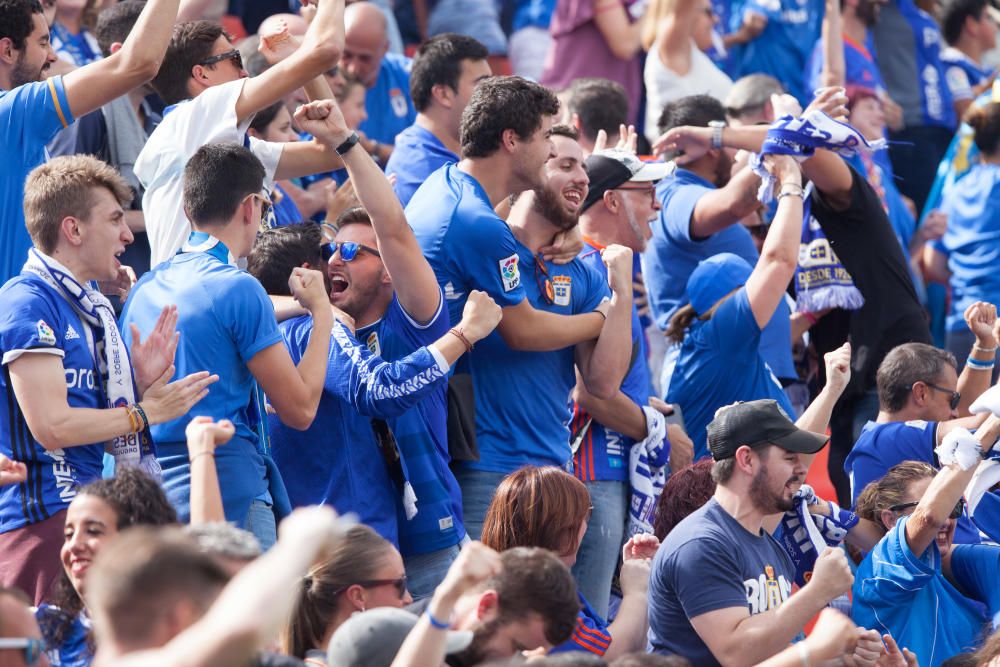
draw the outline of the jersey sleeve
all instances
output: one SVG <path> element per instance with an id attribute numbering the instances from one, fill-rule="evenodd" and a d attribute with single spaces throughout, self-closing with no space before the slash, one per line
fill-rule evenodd
<path id="1" fill-rule="evenodd" d="M 272 304 L 260 283 L 248 274 L 240 272 L 235 279 L 231 278 L 230 286 L 223 293 L 214 295 L 215 309 L 223 324 L 229 328 L 241 358 L 246 364 L 259 352 L 283 340 L 274 314 Z"/>
<path id="2" fill-rule="evenodd" d="M 764 17 L 765 19 L 772 20 L 780 17 L 781 7 L 781 0 L 748 0 L 744 7 L 743 14 L 744 18 L 751 14 Z"/>
<path id="3" fill-rule="evenodd" d="M 64 357 L 63 336 L 56 334 L 65 330 L 56 310 L 40 295 L 34 293 L 22 283 L 7 292 L 3 299 L 4 307 L 0 316 L 0 349 L 3 353 L 2 364 L 8 365 L 26 353 L 46 353 Z"/>
<path id="4" fill-rule="evenodd" d="M 395 295 L 386 313 L 386 320 L 395 334 L 400 335 L 413 348 L 421 347 L 435 342 L 450 329 L 450 318 L 443 293 L 438 286 L 439 296 L 439 304 L 438 309 L 428 323 L 422 325 L 410 316 L 399 302 Z"/>
<path id="5" fill-rule="evenodd" d="M 871 561 L 871 572 L 860 581 L 860 593 L 863 601 L 876 600 L 879 606 L 901 606 L 910 603 L 915 595 L 935 577 L 940 568 L 940 558 L 936 544 L 932 543 L 922 556 L 913 553 L 906 541 L 905 532 L 905 525 L 909 517 L 901 517 L 896 524 L 877 545 L 868 557 Z"/>
<path id="6" fill-rule="evenodd" d="M 474 220 L 455 220 L 449 233 L 448 251 L 469 288 L 485 291 L 502 307 L 517 305 L 525 298 L 523 287 L 516 242 L 509 228 L 500 219 L 479 216 Z"/>
<path id="7" fill-rule="evenodd" d="M 722 545 L 717 539 L 696 539 L 681 545 L 667 562 L 670 567 L 669 579 L 687 618 L 691 619 L 709 612 L 732 607 L 747 608 L 747 593 L 743 582 L 733 574 L 741 571 L 733 555 L 733 545 Z"/>
<path id="8" fill-rule="evenodd" d="M 664 216 L 668 233 L 680 245 L 689 249 L 697 247 L 698 240 L 692 238 L 690 232 L 692 218 L 697 202 L 712 189 L 696 184 L 688 184 L 675 188 L 669 200 L 663 207 L 665 209 L 669 208 L 669 214 Z"/>
<path id="9" fill-rule="evenodd" d="M 48 143 L 60 130 L 69 127 L 74 121 L 69 105 L 62 76 L 55 76 L 40 82 L 25 84 L 9 92 L 2 99 L 7 112 L 3 115 L 4 135 L 13 145 L 34 146 Z"/>
<path id="10" fill-rule="evenodd" d="M 448 376 L 449 366 L 442 356 L 433 354 L 429 348 L 423 347 L 396 361 L 388 362 L 375 355 L 348 333 L 343 325 L 337 321 L 334 325 L 325 385 L 325 390 L 350 404 L 362 415 L 384 419 L 395 417 L 406 411 L 439 386 Z"/>
<path id="11" fill-rule="evenodd" d="M 945 80 L 954 101 L 972 100 L 974 97 L 971 84 L 967 74 L 961 66 L 955 65 L 945 67 Z"/>
<path id="12" fill-rule="evenodd" d="M 993 545 L 981 544 L 953 545 L 951 552 L 950 565 L 952 578 L 966 596 L 986 604 L 990 619 L 996 619 L 1000 611 L 1000 588 L 996 584 L 996 574 L 1000 569 L 1000 549 Z"/>

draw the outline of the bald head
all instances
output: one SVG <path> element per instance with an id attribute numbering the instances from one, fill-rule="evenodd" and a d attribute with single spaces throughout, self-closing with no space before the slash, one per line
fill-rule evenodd
<path id="1" fill-rule="evenodd" d="M 258 35 L 266 35 L 277 31 L 281 22 L 287 24 L 289 34 L 293 36 L 301 36 L 305 34 L 309 24 L 300 16 L 296 14 L 286 13 L 278 13 L 270 16 L 263 20 L 258 29 Z"/>
<path id="2" fill-rule="evenodd" d="M 387 22 L 385 16 L 377 6 L 369 2 L 357 2 L 347 6 L 345 13 L 345 47 L 341 62 L 344 69 L 362 81 L 370 89 L 377 80 L 379 67 L 388 47 Z"/>

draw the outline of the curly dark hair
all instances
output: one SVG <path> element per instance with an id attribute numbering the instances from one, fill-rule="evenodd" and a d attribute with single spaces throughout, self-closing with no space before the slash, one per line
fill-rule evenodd
<path id="1" fill-rule="evenodd" d="M 662 541 L 673 528 L 683 519 L 706 503 L 714 494 L 716 486 L 711 474 L 713 463 L 712 459 L 706 458 L 671 474 L 662 491 L 657 504 L 654 522 L 654 534 Z"/>
<path id="2" fill-rule="evenodd" d="M 14 48 L 20 50 L 25 48 L 26 41 L 34 29 L 33 14 L 43 14 L 43 8 L 38 0 L 0 0 L 0 39 L 9 37 Z"/>
<path id="3" fill-rule="evenodd" d="M 118 532 L 134 525 L 146 525 L 161 526 L 179 523 L 177 514 L 158 482 L 137 467 L 119 467 L 114 477 L 95 481 L 81 488 L 76 496 L 88 495 L 99 498 L 108 504 L 116 513 Z M 51 606 L 38 616 L 43 635 L 49 646 L 60 646 L 65 640 L 74 622 L 84 607 L 83 602 L 64 571 L 55 584 L 48 600 Z M 88 636 L 88 646 L 92 642 Z"/>
<path id="4" fill-rule="evenodd" d="M 543 115 L 555 116 L 559 110 L 559 101 L 552 92 L 538 84 L 516 76 L 500 76 L 485 80 L 476 86 L 470 101 L 462 115 L 460 131 L 462 158 L 482 158 L 491 156 L 501 147 L 504 130 L 513 130 L 520 139 L 527 140 L 542 126 Z"/>

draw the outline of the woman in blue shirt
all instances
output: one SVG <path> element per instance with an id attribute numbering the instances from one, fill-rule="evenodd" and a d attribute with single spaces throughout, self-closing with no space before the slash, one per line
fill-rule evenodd
<path id="1" fill-rule="evenodd" d="M 995 575 L 1000 558 L 1000 547 L 989 545 L 952 545 L 956 522 L 963 509 L 962 494 L 974 474 L 980 453 L 972 445 L 969 469 L 964 471 L 952 455 L 951 436 L 937 449 L 943 465 L 939 472 L 925 462 L 907 461 L 894 466 L 883 478 L 868 485 L 857 500 L 857 514 L 873 523 L 884 535 L 858 568 L 853 587 L 852 619 L 860 626 L 888 633 L 918 656 L 921 665 L 938 665 L 955 654 L 974 650 L 983 637 L 987 619 L 979 602 L 995 613 L 1000 585 Z M 1000 433 L 1000 420 L 991 416 L 978 431 L 982 449 L 990 448 Z M 970 442 L 974 437 L 965 431 L 965 439 Z"/>
<path id="2" fill-rule="evenodd" d="M 925 271 L 930 279 L 948 284 L 951 289 L 951 305 L 946 321 L 946 348 L 954 354 L 959 364 L 964 364 L 974 342 L 974 336 L 965 324 L 963 312 L 974 301 L 997 303 L 1000 298 L 1000 274 L 996 269 L 1000 256 L 1000 177 L 1000 102 L 971 109 L 965 120 L 974 130 L 973 139 L 981 155 L 980 161 L 948 191 L 942 200 L 940 209 L 947 217 L 947 229 L 943 237 L 926 247 L 924 253 Z"/>
<path id="3" fill-rule="evenodd" d="M 558 555 L 569 569 L 573 566 L 593 508 L 587 487 L 574 476 L 554 466 L 538 467 L 528 465 L 512 473 L 501 481 L 486 513 L 482 531 L 482 543 L 498 552 L 517 547 L 542 547 Z M 571 638 L 549 652 L 582 651 L 602 656 L 609 662 L 618 656 L 646 649 L 647 612 L 646 599 L 651 559 L 660 543 L 653 535 L 637 535 L 625 543 L 620 578 L 623 597 L 615 620 L 611 623 L 597 615 L 579 592 L 581 609 Z"/>
<path id="4" fill-rule="evenodd" d="M 776 179 L 777 209 L 756 267 L 752 267 L 743 259 L 731 253 L 722 253 L 702 261 L 691 274 L 686 287 L 687 304 L 674 314 L 665 333 L 682 348 L 667 393 L 667 402 L 681 405 L 689 437 L 694 443 L 696 460 L 707 455 L 706 428 L 718 408 L 740 400 L 775 399 L 787 414 L 794 415 L 794 411 L 782 387 L 760 354 L 761 331 L 782 301 L 797 264 L 803 216 L 803 192 L 799 167 L 789 156 L 766 156 L 765 165 Z"/>
<path id="5" fill-rule="evenodd" d="M 66 511 L 63 546 L 60 554 L 64 571 L 48 603 L 41 604 L 35 613 L 47 645 L 51 663 L 63 667 L 89 667 L 93 658 L 93 642 L 91 636 L 91 624 L 84 602 L 87 573 L 95 557 L 105 543 L 127 527 L 135 525 L 165 525 L 177 523 L 177 516 L 158 483 L 137 468 L 124 466 L 110 479 L 98 480 L 81 488 Z"/>

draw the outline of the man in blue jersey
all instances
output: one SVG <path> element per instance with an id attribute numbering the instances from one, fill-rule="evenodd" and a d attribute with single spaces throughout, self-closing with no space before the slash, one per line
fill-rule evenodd
<path id="1" fill-rule="evenodd" d="M 471 37 L 449 33 L 435 36 L 423 43 L 414 58 L 410 75 L 410 92 L 417 114 L 415 122 L 398 135 L 393 152 L 386 166 L 386 173 L 396 178 L 393 188 L 404 207 L 419 186 L 428 176 L 442 166 L 459 160 L 460 144 L 459 132 L 462 114 L 477 84 L 491 75 L 487 48 Z"/>
<path id="2" fill-rule="evenodd" d="M 985 0 L 951 0 L 943 5 L 940 17 L 943 36 L 948 45 L 941 53 L 941 59 L 944 64 L 946 81 L 951 93 L 956 115 L 961 118 L 974 99 L 990 88 L 996 75 L 983 64 L 983 55 L 996 47 L 997 35 L 996 10 Z"/>
<path id="3" fill-rule="evenodd" d="M 315 417 L 325 377 L 332 317 L 321 272 L 297 268 L 289 278 L 289 290 L 314 317 L 315 331 L 298 365 L 294 364 L 282 342 L 272 306 L 259 282 L 237 267 L 237 260 L 250 254 L 267 202 L 261 194 L 265 168 L 249 149 L 236 144 L 206 144 L 191 157 L 184 170 L 184 209 L 195 228 L 180 252 L 145 275 L 135 287 L 124 308 L 121 320 L 143 332 L 151 330 L 156 314 L 166 303 L 178 303 L 178 329 L 183 333 L 178 347 L 176 367 L 183 374 L 190 368 L 209 368 L 223 379 L 196 414 L 233 421 L 236 431 L 233 440 L 215 454 L 226 519 L 254 532 L 265 549 L 276 540 L 274 508 L 283 509 L 284 491 L 269 464 L 261 391 L 265 392 L 281 421 L 298 429 L 307 429 Z M 182 518 L 189 516 L 190 468 L 184 430 L 193 413 L 152 429 L 167 493 Z M 332 153 L 340 143 L 327 146 Z"/>
<path id="4" fill-rule="evenodd" d="M 345 46 L 341 62 L 343 68 L 362 82 L 367 89 L 365 105 L 368 118 L 357 128 L 365 137 L 365 147 L 380 164 L 385 164 L 392 152 L 396 136 L 416 120 L 416 111 L 410 96 L 410 59 L 398 54 L 388 52 L 387 22 L 383 12 L 373 3 L 363 1 L 350 4 L 345 13 Z"/>
<path id="5" fill-rule="evenodd" d="M 726 42 L 733 47 L 733 60 L 738 63 L 737 77 L 761 72 L 775 77 L 784 84 L 788 92 L 794 96 L 804 105 L 811 101 L 812 95 L 805 85 L 804 76 L 805 66 L 815 43 L 819 40 L 825 0 L 748 0 L 743 6 L 742 24 L 738 30 L 726 37 Z"/>
<path id="6" fill-rule="evenodd" d="M 877 419 L 867 423 L 843 465 L 850 480 L 852 505 L 869 483 L 882 478 L 891 467 L 904 461 L 922 461 L 938 467 L 935 449 L 952 429 L 959 427 L 974 430 L 983 422 L 986 415 L 969 416 L 968 407 L 990 384 L 996 346 L 994 331 L 997 311 L 988 304 L 976 303 L 967 310 L 966 317 L 977 341 L 960 376 L 956 373 L 954 356 L 950 353 L 922 343 L 908 343 L 894 348 L 883 360 L 878 369 L 877 380 L 880 408 Z M 958 543 L 979 543 L 978 532 L 965 515 L 959 520 L 955 538 Z"/>
<path id="7" fill-rule="evenodd" d="M 338 156 L 317 141 L 267 142 L 246 135 L 254 114 L 268 107 L 312 81 L 336 65 L 344 44 L 343 0 L 319 0 L 315 16 L 298 49 L 256 77 L 248 77 L 239 54 L 218 22 L 196 21 L 177 24 L 159 72 L 151 84 L 167 105 L 162 122 L 147 140 L 134 165 L 135 174 L 144 187 L 143 207 L 153 267 L 171 258 L 187 240 L 192 228 L 183 208 L 183 168 L 189 158 L 205 143 L 240 143 L 249 148 L 265 167 L 266 190 L 273 191 L 274 181 L 330 171 L 342 166 Z"/>
<path id="8" fill-rule="evenodd" d="M 0 172 L 0 204 L 7 215 L 0 227 L 0 284 L 18 274 L 32 243 L 25 229 L 22 205 L 24 184 L 28 173 L 46 160 L 45 145 L 62 129 L 69 126 L 76 118 L 99 108 L 152 78 L 167 47 L 172 25 L 176 18 L 179 0 L 151 0 L 123 46 L 117 53 L 61 76 L 44 78 L 56 57 L 49 42 L 49 30 L 44 18 L 42 6 L 37 0 L 0 0 L 0 144 L 0 159 L 5 167 Z"/>
<path id="9" fill-rule="evenodd" d="M 633 304 L 631 331 L 632 356 L 630 366 L 619 390 L 610 400 L 591 395 L 579 379 L 573 394 L 571 426 L 575 475 L 587 484 L 594 508 L 573 569 L 581 591 L 598 615 L 606 617 L 611 581 L 620 556 L 609 544 L 621 544 L 625 538 L 626 515 L 629 505 L 629 449 L 650 437 L 663 439 L 663 434 L 656 435 L 656 422 L 663 422 L 656 408 L 650 406 L 650 379 L 645 333 Z M 660 163 L 644 164 L 631 152 L 607 150 L 588 156 L 584 165 L 590 180 L 588 194 L 581 208 L 580 227 L 585 245 L 579 259 L 606 278 L 607 270 L 599 252 L 608 246 L 616 243 L 641 254 L 652 234 L 650 223 L 660 208 L 655 196 L 655 182 L 667 174 L 667 165 Z M 677 470 L 691 463 L 693 447 L 680 424 L 668 424 L 665 429 L 671 470 Z M 651 448 L 659 443 L 650 441 Z"/>
<path id="10" fill-rule="evenodd" d="M 554 351 L 524 351 L 511 348 L 497 332 L 485 339 L 470 359 L 476 407 L 475 421 L 480 460 L 457 463 L 456 474 L 462 487 L 466 527 L 472 536 L 478 535 L 494 489 L 504 476 L 525 464 L 568 466 L 571 460 L 568 399 L 577 381 L 574 365 L 589 394 L 606 399 L 618 394 L 632 351 L 632 290 L 631 286 L 632 250 L 614 244 L 601 251 L 601 260 L 608 268 L 607 279 L 578 259 L 562 266 L 543 259 L 540 249 L 552 242 L 553 237 L 577 226 L 579 209 L 587 195 L 587 177 L 583 167 L 583 154 L 572 128 L 557 125 L 550 134 L 556 152 L 546 165 L 544 183 L 518 196 L 508 218 L 519 268 L 524 272 L 523 292 L 526 301 L 540 311 L 564 315 L 588 313 L 610 296 L 607 319 L 596 341 L 589 340 Z"/>
<path id="11" fill-rule="evenodd" d="M 359 199 L 367 209 L 355 208 L 340 216 L 335 242 L 325 247 L 331 284 L 330 302 L 353 318 L 357 330 L 354 335 L 338 324 L 331 347 L 329 367 L 317 422 L 303 434 L 279 426 L 274 429 L 275 458 L 290 489 L 293 504 L 331 503 L 339 512 L 354 512 L 386 538 L 400 544 L 411 592 L 416 598 L 429 596 L 443 578 L 466 536 L 462 521 L 462 496 L 448 465 L 446 377 L 451 364 L 495 327 L 500 309 L 483 293 L 471 294 L 461 320 L 453 330 L 435 275 L 423 255 L 386 178 L 365 151 L 353 148 L 343 156 Z M 293 251 L 296 244 L 269 240 L 252 255 L 250 269 L 270 292 L 281 286 L 279 276 L 306 261 L 315 266 L 320 254 L 318 230 L 312 247 Z M 312 327 L 307 318 L 298 318 L 281 324 L 282 335 L 294 358 L 299 356 Z M 371 407 L 354 400 L 351 387 L 359 373 L 367 383 L 384 385 L 385 401 Z M 304 128 L 317 136 L 348 132 L 336 107 L 328 101 L 324 107 L 335 111 L 322 121 L 305 121 Z M 370 352 L 344 362 L 345 351 L 360 344 Z M 392 362 L 373 369 L 359 361 L 368 355 Z"/>
<path id="12" fill-rule="evenodd" d="M 27 227 L 35 245 L 21 274 L 0 289 L 0 347 L 4 369 L 0 383 L 7 407 L 0 417 L 0 455 L 26 464 L 27 476 L 21 483 L 0 487 L 0 585 L 17 585 L 39 602 L 61 570 L 58 559 L 66 510 L 81 486 L 101 477 L 104 452 L 109 451 L 120 465 L 140 465 L 151 472 L 157 471 L 148 427 L 181 416 L 203 397 L 213 379 L 201 372 L 168 385 L 174 358 L 176 312 L 171 307 L 158 310 L 142 341 L 133 336 L 131 359 L 106 298 L 88 285 L 90 281 L 104 281 L 112 287 L 123 273 L 117 257 L 132 240 L 122 207 L 131 197 L 131 189 L 112 168 L 90 156 L 60 157 L 32 171 L 26 184 L 24 207 Z"/>
<path id="13" fill-rule="evenodd" d="M 721 136 L 727 113 L 720 102 L 708 96 L 700 95 L 680 99 L 665 106 L 658 123 L 661 133 L 679 126 L 711 127 L 720 137 L 718 145 L 704 155 L 678 169 L 673 178 L 661 180 L 656 188 L 661 209 L 653 227 L 653 236 L 643 257 L 643 271 L 652 312 L 658 327 L 665 331 L 675 311 L 685 304 L 685 287 L 692 272 L 701 261 L 719 253 L 729 252 L 739 256 L 752 266 L 757 263 L 758 253 L 749 231 L 738 222 L 760 207 L 755 195 L 761 179 L 746 166 L 731 176 L 732 154 L 721 146 Z M 783 301 L 762 331 L 761 354 L 778 379 L 791 380 L 797 378 L 791 353 L 790 309 Z M 666 392 L 679 348 L 673 345 L 668 351 L 661 376 L 661 390 Z"/>

